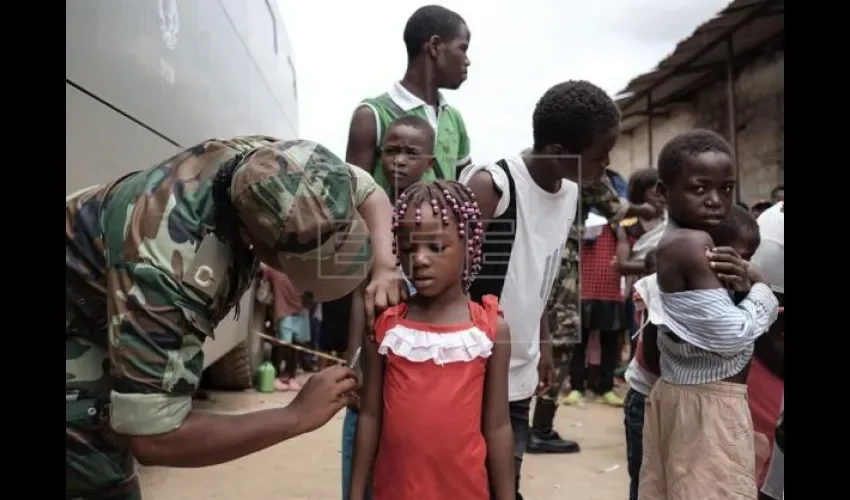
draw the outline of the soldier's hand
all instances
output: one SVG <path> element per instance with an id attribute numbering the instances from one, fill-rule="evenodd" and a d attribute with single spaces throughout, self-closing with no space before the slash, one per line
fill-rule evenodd
<path id="1" fill-rule="evenodd" d="M 354 372 L 349 368 L 342 366 L 332 366 L 312 376 L 305 384 L 288 407 L 295 413 L 298 419 L 298 428 L 301 433 L 310 432 L 324 425 L 342 408 L 351 402 L 352 394 L 357 388 L 358 382 Z"/>
<path id="2" fill-rule="evenodd" d="M 371 330 L 374 325 L 375 319 L 387 308 L 407 299 L 408 297 L 408 288 L 406 282 L 398 269 L 394 268 L 377 269 L 373 269 L 371 279 L 364 291 L 364 299 L 366 326 Z"/>

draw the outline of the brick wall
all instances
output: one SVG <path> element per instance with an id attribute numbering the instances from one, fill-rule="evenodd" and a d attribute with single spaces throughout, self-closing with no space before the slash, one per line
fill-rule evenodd
<path id="1" fill-rule="evenodd" d="M 650 167 L 648 129 L 647 123 L 623 134 L 612 152 L 611 159 L 611 166 L 620 173 L 627 176 L 636 170 Z M 695 115 L 692 104 L 683 103 L 670 110 L 666 116 L 662 117 L 658 116 L 653 118 L 652 155 L 651 166 L 656 167 L 658 155 L 663 145 L 674 136 L 684 130 L 689 130 L 695 126 Z"/>
<path id="2" fill-rule="evenodd" d="M 735 84 L 736 100 L 737 148 L 742 200 L 750 204 L 759 199 L 768 198 L 771 188 L 784 182 L 784 52 L 776 52 L 765 56 L 740 70 Z M 653 167 L 664 143 L 679 132 L 695 127 L 707 128 L 718 132 L 728 139 L 726 82 L 720 81 L 700 91 L 689 103 L 683 103 L 672 109 L 666 117 L 653 118 Z M 648 166 L 648 131 L 646 123 L 623 135 L 612 153 L 612 167 L 624 175 Z"/>

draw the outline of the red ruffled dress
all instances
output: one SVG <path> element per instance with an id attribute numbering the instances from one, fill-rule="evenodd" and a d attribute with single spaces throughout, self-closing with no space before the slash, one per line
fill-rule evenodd
<path id="1" fill-rule="evenodd" d="M 434 325 L 405 319 L 407 307 L 404 303 L 388 309 L 379 318 L 376 325 L 376 337 L 379 353 L 386 357 L 383 389 L 383 424 L 373 477 L 373 500 L 443 500 L 447 499 L 490 500 L 486 462 L 487 447 L 481 429 L 486 360 L 491 354 L 500 315 L 497 297 L 484 296 L 481 304 L 469 301 L 470 319 L 468 323 L 449 325 Z"/>

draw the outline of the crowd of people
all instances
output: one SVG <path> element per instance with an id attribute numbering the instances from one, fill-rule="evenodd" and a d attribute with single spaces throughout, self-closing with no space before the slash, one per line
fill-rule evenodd
<path id="1" fill-rule="evenodd" d="M 404 28 L 408 70 L 383 94 L 363 100 L 353 111 L 344 160 L 316 142 L 259 136 L 208 140 L 149 169 L 70 195 L 66 202 L 66 492 L 69 498 L 140 498 L 134 460 L 147 465 L 199 467 L 227 462 L 315 429 L 345 407 L 342 441 L 342 499 L 522 499 L 520 480 L 524 453 L 578 453 L 579 443 L 563 438 L 552 425 L 558 405 L 583 405 L 593 392 L 603 404 L 623 408 L 632 500 L 783 497 L 784 451 L 784 187 L 774 189 L 772 203 L 755 203 L 751 212 L 734 202 L 735 158 L 725 139 L 709 130 L 687 130 L 664 145 L 656 166 L 635 172 L 626 180 L 610 168 L 609 154 L 619 137 L 620 111 L 609 95 L 589 81 L 569 80 L 550 87 L 532 112 L 532 147 L 488 164 L 475 164 L 461 113 L 445 101 L 440 89 L 458 89 L 468 77 L 470 29 L 459 13 L 434 5 L 417 9 Z M 235 415 L 213 415 L 192 410 L 203 367 L 203 342 L 259 275 L 272 289 L 269 323 L 281 340 L 359 363 L 337 366 L 283 347 L 273 350 L 277 390 L 298 392 L 289 407 Z M 615 390 L 618 374 L 629 385 L 624 401 Z M 302 388 L 295 378 L 299 367 L 312 373 Z"/>

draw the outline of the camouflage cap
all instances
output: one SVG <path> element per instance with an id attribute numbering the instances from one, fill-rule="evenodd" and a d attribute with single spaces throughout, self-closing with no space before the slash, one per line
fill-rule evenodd
<path id="1" fill-rule="evenodd" d="M 349 293 L 366 278 L 371 262 L 371 251 L 367 228 L 355 207 L 353 174 L 345 162 L 320 144 L 305 139 L 277 143 L 251 151 L 235 168 L 231 189 L 231 197 L 240 219 L 246 226 L 255 243 L 274 258 L 266 264 L 284 273 L 301 293 L 311 293 L 315 301 L 322 302 L 339 298 Z"/>

